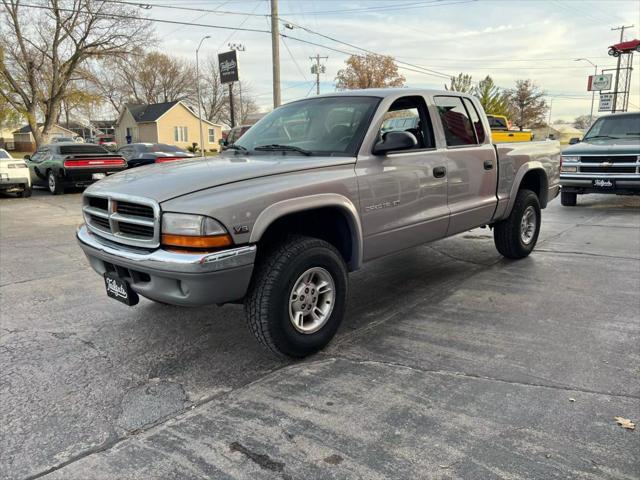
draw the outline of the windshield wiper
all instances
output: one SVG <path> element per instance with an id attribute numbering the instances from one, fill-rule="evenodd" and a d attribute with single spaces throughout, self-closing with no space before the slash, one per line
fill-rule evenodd
<path id="1" fill-rule="evenodd" d="M 287 145 L 273 144 L 265 145 L 255 147 L 254 150 L 259 151 L 294 151 L 302 154 L 307 156 L 312 155 L 312 152 L 308 150 L 299 147 Z"/>
<path id="2" fill-rule="evenodd" d="M 625 133 L 625 135 L 636 136 L 640 136 L 640 132 L 629 132 Z"/>
<path id="3" fill-rule="evenodd" d="M 233 150 L 246 152 L 248 151 L 247 148 L 243 147 L 244 146 L 233 144 L 231 144 L 226 147 L 228 149 L 233 149 Z"/>
<path id="4" fill-rule="evenodd" d="M 590 136 L 585 138 L 584 140 L 587 140 L 597 138 L 605 138 L 614 139 L 618 139 L 621 137 L 617 137 L 608 135 L 597 135 L 593 136 Z"/>

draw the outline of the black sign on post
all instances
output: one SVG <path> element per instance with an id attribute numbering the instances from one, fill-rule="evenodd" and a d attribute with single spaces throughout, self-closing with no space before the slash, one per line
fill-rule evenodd
<path id="1" fill-rule="evenodd" d="M 231 83 L 239 80 L 239 74 L 237 58 L 237 52 L 233 50 L 218 55 L 218 60 L 221 84 Z"/>

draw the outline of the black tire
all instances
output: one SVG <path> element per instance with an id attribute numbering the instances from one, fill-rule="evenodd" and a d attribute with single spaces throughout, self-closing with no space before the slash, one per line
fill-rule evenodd
<path id="1" fill-rule="evenodd" d="M 24 198 L 31 197 L 32 193 L 32 187 L 28 185 L 25 185 L 24 189 L 20 192 L 18 192 L 17 196 L 21 198 Z"/>
<path id="2" fill-rule="evenodd" d="M 566 192 L 562 191 L 561 194 L 561 204 L 564 206 L 576 206 L 577 202 L 577 193 L 573 192 Z"/>
<path id="3" fill-rule="evenodd" d="M 54 195 L 59 195 L 64 194 L 64 187 L 61 183 L 59 178 L 54 174 L 53 170 L 49 170 L 47 177 L 47 185 L 50 192 Z"/>
<path id="4" fill-rule="evenodd" d="M 541 212 L 539 200 L 537 196 L 533 191 L 523 189 L 518 192 L 511 214 L 505 219 L 499 222 L 494 225 L 494 243 L 499 253 L 508 258 L 515 259 L 520 259 L 529 255 L 534 248 L 538 238 L 541 222 Z M 528 241 L 524 242 L 521 228 L 524 214 L 529 212 L 531 207 L 535 215 L 535 224 Z"/>
<path id="5" fill-rule="evenodd" d="M 250 329 L 259 342 L 276 354 L 296 358 L 302 358 L 318 351 L 328 344 L 335 334 L 344 316 L 348 284 L 347 269 L 344 261 L 339 252 L 330 244 L 320 239 L 296 235 L 292 235 L 270 248 L 256 265 L 249 291 L 244 304 L 247 321 Z M 333 308 L 325 322 L 318 330 L 311 333 L 302 333 L 295 328 L 290 317 L 289 302 L 294 286 L 303 273 L 314 267 L 319 267 L 329 274 L 334 283 L 335 293 L 333 300 Z"/>

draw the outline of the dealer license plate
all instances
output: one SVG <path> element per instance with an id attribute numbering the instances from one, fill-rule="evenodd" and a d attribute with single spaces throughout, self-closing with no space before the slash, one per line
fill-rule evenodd
<path id="1" fill-rule="evenodd" d="M 594 187 L 598 188 L 609 189 L 613 189 L 615 185 L 613 180 L 607 179 L 595 179 L 593 182 Z"/>
<path id="2" fill-rule="evenodd" d="M 104 173 L 93 173 L 92 175 L 92 179 L 94 180 L 98 180 L 102 179 L 106 177 L 106 174 Z"/>
<path id="3" fill-rule="evenodd" d="M 126 281 L 113 272 L 106 272 L 104 276 L 106 291 L 108 296 L 121 302 L 129 306 L 135 305 L 139 302 L 139 298 L 136 292 L 133 291 L 127 281 Z"/>

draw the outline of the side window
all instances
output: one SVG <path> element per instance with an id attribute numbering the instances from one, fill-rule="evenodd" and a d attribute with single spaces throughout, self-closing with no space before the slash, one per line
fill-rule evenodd
<path id="1" fill-rule="evenodd" d="M 463 101 L 472 121 L 476 134 L 477 138 L 477 142 L 481 144 L 485 142 L 485 131 L 481 120 L 475 107 L 471 101 L 467 98 L 463 98 Z"/>
<path id="2" fill-rule="evenodd" d="M 461 97 L 447 96 L 437 96 L 434 98 L 443 127 L 448 146 L 460 146 L 476 144 L 476 139 L 471 121 L 463 104 Z"/>
<path id="3" fill-rule="evenodd" d="M 379 134 L 381 136 L 390 131 L 405 131 L 414 135 L 418 142 L 415 149 L 435 148 L 433 132 L 431 123 L 424 98 L 419 96 L 411 96 L 396 99 L 383 118 L 383 122 Z"/>

